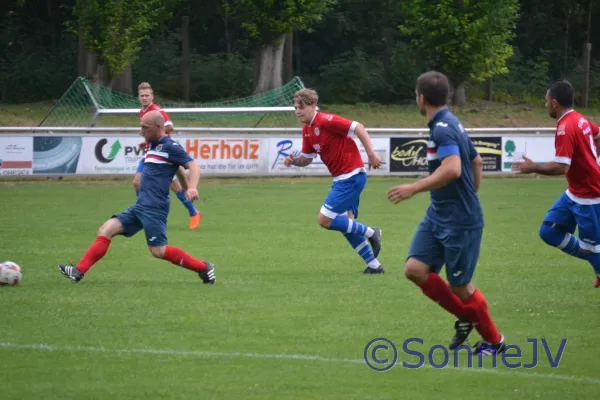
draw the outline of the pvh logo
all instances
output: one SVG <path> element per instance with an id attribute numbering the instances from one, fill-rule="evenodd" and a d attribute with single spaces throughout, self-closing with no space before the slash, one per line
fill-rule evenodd
<path id="1" fill-rule="evenodd" d="M 95 149 L 95 156 L 98 161 L 102 163 L 107 164 L 111 162 L 115 158 L 122 146 L 117 139 L 110 147 L 110 151 L 106 157 L 104 155 L 104 148 L 109 141 L 105 138 L 97 142 Z"/>

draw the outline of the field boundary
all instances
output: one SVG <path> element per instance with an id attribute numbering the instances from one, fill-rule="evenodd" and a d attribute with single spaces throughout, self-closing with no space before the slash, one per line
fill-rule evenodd
<path id="1" fill-rule="evenodd" d="M 10 342 L 0 342 L 0 348 L 19 350 L 27 350 L 57 352 L 81 352 L 115 354 L 154 355 L 203 358 L 215 358 L 222 357 L 231 358 L 276 359 L 290 361 L 306 361 L 363 365 L 367 371 L 368 367 L 363 359 L 355 359 L 337 358 L 314 355 L 302 354 L 268 353 L 226 352 L 198 351 L 189 351 L 169 349 L 155 349 L 151 348 L 131 349 L 113 349 L 102 347 L 78 346 L 60 346 L 45 344 L 21 344 Z M 600 378 L 582 377 L 570 375 L 565 375 L 531 372 L 523 372 L 517 371 L 511 372 L 504 370 L 485 368 L 456 368 L 450 367 L 442 369 L 435 368 L 429 364 L 424 364 L 423 367 L 429 369 L 436 369 L 440 371 L 448 371 L 484 373 L 507 376 L 512 376 L 530 379 L 535 378 L 558 381 L 565 381 L 600 385 Z M 402 368 L 400 365 L 395 368 Z"/>

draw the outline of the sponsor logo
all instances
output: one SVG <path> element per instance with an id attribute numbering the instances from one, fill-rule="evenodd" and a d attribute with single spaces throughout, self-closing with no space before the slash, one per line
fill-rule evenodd
<path id="1" fill-rule="evenodd" d="M 188 154 L 195 159 L 204 160 L 248 160 L 259 161 L 260 139 L 187 139 L 185 142 L 185 149 Z"/>

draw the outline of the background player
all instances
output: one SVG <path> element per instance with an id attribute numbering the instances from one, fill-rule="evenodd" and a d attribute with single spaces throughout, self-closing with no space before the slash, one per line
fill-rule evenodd
<path id="1" fill-rule="evenodd" d="M 143 81 L 138 87 L 138 99 L 142 107 L 140 111 L 140 119 L 147 113 L 151 111 L 157 111 L 161 113 L 165 120 L 165 131 L 168 137 L 173 129 L 173 124 L 166 112 L 153 102 L 154 98 L 152 89 L 149 83 Z M 175 193 L 177 197 L 189 212 L 190 218 L 189 229 L 196 229 L 199 225 L 202 215 L 189 200 L 185 196 L 183 192 L 185 188 L 182 187 L 175 176 L 170 189 Z M 137 195 L 139 188 L 141 175 L 144 164 L 144 157 L 141 157 L 133 182 L 134 187 Z M 148 145 L 147 140 L 139 146 L 145 149 Z M 180 173 L 184 172 L 183 168 L 180 168 Z"/>
<path id="2" fill-rule="evenodd" d="M 446 76 L 438 72 L 430 71 L 420 76 L 416 83 L 416 101 L 421 114 L 427 117 L 430 133 L 427 154 L 430 176 L 411 184 L 399 185 L 388 190 L 388 199 L 395 204 L 408 199 L 421 192 L 430 191 L 431 203 L 412 240 L 404 270 L 405 276 L 421 288 L 422 292 L 458 319 L 455 323 L 456 332 L 449 347 L 453 349 L 464 343 L 475 325 L 484 340 L 476 343 L 475 352 L 479 354 L 489 354 L 503 351 L 505 347 L 504 337 L 499 333 L 489 313 L 486 300 L 482 294 L 471 282 L 479 256 L 484 223 L 482 210 L 477 193 L 481 181 L 483 162 L 458 119 L 446 107 L 449 94 L 449 83 Z M 450 287 L 439 275 L 444 263 Z"/>
<path id="3" fill-rule="evenodd" d="M 197 260 L 179 248 L 168 245 L 166 234 L 167 230 L 167 218 L 170 206 L 169 187 L 180 165 L 190 170 L 186 197 L 191 201 L 198 199 L 197 186 L 200 174 L 199 167 L 180 145 L 164 133 L 164 118 L 159 111 L 150 111 L 141 118 L 141 130 L 144 137 L 150 144 L 141 178 L 139 195 L 136 204 L 120 214 L 114 215 L 100 227 L 95 241 L 76 265 L 58 265 L 64 276 L 76 282 L 80 281 L 91 267 L 105 255 L 114 236 L 121 235 L 131 237 L 143 229 L 145 233 L 148 246 L 152 255 L 197 273 L 204 283 L 215 284 L 214 265 L 210 262 Z"/>
<path id="4" fill-rule="evenodd" d="M 536 164 L 523 155 L 524 162 L 513 162 L 513 170 L 524 174 L 535 173 L 543 175 L 566 175 L 568 188 L 551 207 L 543 221 L 538 234 L 544 242 L 572 256 L 587 260 L 592 266 L 596 275 L 594 287 L 600 287 L 600 167 L 597 162 L 597 146 L 600 138 L 599 128 L 582 115 L 573 110 L 574 100 L 574 89 L 568 81 L 560 81 L 551 85 L 545 96 L 546 104 L 550 117 L 557 120 L 557 128 L 555 136 L 555 158 L 553 162 L 541 165 Z M 577 226 L 579 233 L 579 241 L 573 234 Z"/>
<path id="5" fill-rule="evenodd" d="M 297 157 L 291 154 L 283 161 L 286 167 L 294 166 L 303 167 L 310 165 L 318 154 L 334 178 L 332 188 L 319 213 L 318 222 L 321 227 L 343 233 L 348 242 L 363 259 L 368 266 L 362 273 L 369 274 L 385 273 L 377 257 L 381 249 L 381 232 L 379 228 L 372 228 L 357 222 L 360 196 L 366 184 L 367 177 L 360 151 L 351 136 L 357 135 L 368 155 L 369 168 L 380 168 L 381 162 L 374 151 L 368 134 L 362 124 L 348 120 L 336 115 L 317 112 L 318 94 L 312 89 L 301 89 L 293 95 L 296 116 L 303 123 L 302 136 L 302 154 Z"/>

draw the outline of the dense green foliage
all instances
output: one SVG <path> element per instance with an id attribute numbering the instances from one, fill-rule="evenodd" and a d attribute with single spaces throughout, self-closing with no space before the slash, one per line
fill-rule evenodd
<path id="1" fill-rule="evenodd" d="M 600 95 L 595 89 L 600 86 L 599 24 L 588 24 L 589 0 L 521 0 L 513 22 L 510 13 L 495 18 L 503 3 L 511 11 L 512 1 L 470 0 L 469 7 L 447 19 L 442 12 L 431 17 L 423 13 L 435 4 L 448 8 L 457 2 L 414 0 L 404 4 L 417 4 L 423 8 L 403 7 L 399 1 L 338 0 L 321 18 L 313 3 L 306 0 L 277 3 L 285 6 L 279 14 L 272 12 L 265 14 L 255 3 L 244 0 L 180 0 L 168 13 L 147 11 L 135 0 L 111 0 L 108 6 L 101 7 L 104 16 L 87 25 L 94 28 L 85 43 L 93 47 L 95 43 L 104 49 L 112 69 L 119 69 L 132 60 L 133 84 L 147 79 L 164 98 L 180 99 L 182 94 L 181 17 L 190 16 L 190 49 L 191 101 L 209 101 L 246 96 L 252 92 L 257 51 L 272 34 L 294 29 L 293 70 L 308 85 L 318 89 L 324 102 L 365 102 L 396 103 L 413 100 L 414 79 L 424 70 L 435 67 L 455 75 L 464 72 L 468 98 L 480 98 L 484 95 L 482 79 L 493 73 L 494 100 L 505 101 L 540 100 L 549 81 L 567 77 L 580 89 L 583 79 L 582 68 L 583 46 L 588 34 L 592 43 L 591 100 L 600 102 Z M 59 97 L 77 77 L 78 38 L 70 28 L 77 27 L 77 0 L 7 0 L 0 8 L 0 102 L 25 102 Z M 419 29 L 415 30 L 415 15 L 421 15 L 420 23 L 432 30 L 443 29 L 448 37 L 454 28 L 460 38 L 460 62 L 449 62 L 450 46 L 442 46 L 444 57 L 436 59 L 431 55 L 440 51 L 440 46 L 431 44 Z M 600 7 L 592 7 L 591 21 L 600 17 Z M 128 34 L 116 34 L 115 28 L 131 27 Z M 285 7 L 310 12 L 290 14 Z M 513 35 L 506 28 L 514 22 L 516 26 Z M 494 35 L 494 24 L 500 25 L 499 34 Z M 127 3 L 121 14 L 117 5 Z M 276 2 L 263 0 L 265 7 Z M 398 26 L 413 28 L 403 32 Z M 97 0 L 82 2 L 93 5 Z M 110 19 L 105 14 L 112 11 Z"/>

